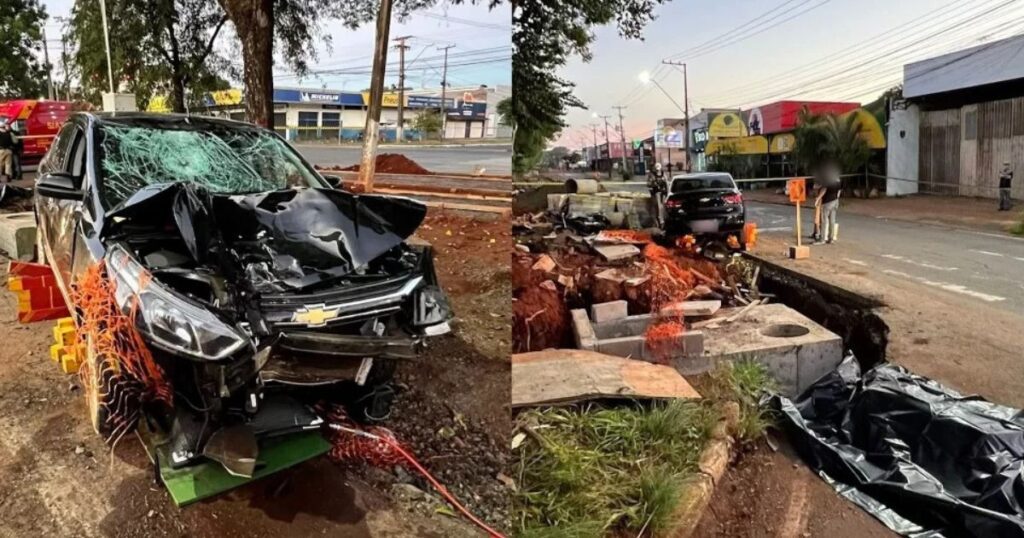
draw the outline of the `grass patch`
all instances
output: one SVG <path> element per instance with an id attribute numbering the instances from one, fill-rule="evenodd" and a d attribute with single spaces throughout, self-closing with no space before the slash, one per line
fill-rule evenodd
<path id="1" fill-rule="evenodd" d="M 770 411 L 759 404 L 764 392 L 775 390 L 775 383 L 764 366 L 754 360 L 738 360 L 723 364 L 720 368 L 693 383 L 696 389 L 707 399 L 714 401 L 734 401 L 739 404 L 740 410 L 736 434 L 737 440 L 741 442 L 749 442 L 759 438 L 772 423 Z"/>
<path id="2" fill-rule="evenodd" d="M 624 533 L 635 536 L 643 529 L 656 535 L 668 529 L 672 523 L 671 517 L 679 500 L 682 478 L 696 469 L 702 451 L 709 439 L 719 414 L 709 405 L 680 401 L 645 406 L 637 404 L 612 407 L 588 406 L 526 411 L 517 418 L 518 425 L 534 433 L 518 449 L 518 481 L 520 488 L 515 497 L 516 511 L 519 515 L 516 536 L 523 538 L 570 537 L 588 537 Z"/>
<path id="3" fill-rule="evenodd" d="M 1009 232 L 1014 235 L 1020 236 L 1024 236 L 1024 211 L 1021 214 L 1020 220 L 1009 228 Z"/>

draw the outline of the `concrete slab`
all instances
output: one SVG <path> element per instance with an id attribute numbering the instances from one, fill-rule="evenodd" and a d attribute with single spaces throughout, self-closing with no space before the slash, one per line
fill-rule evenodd
<path id="1" fill-rule="evenodd" d="M 753 360 L 764 364 L 779 384 L 780 391 L 787 396 L 796 396 L 825 374 L 833 370 L 842 361 L 843 347 L 841 338 L 798 312 L 782 304 L 768 304 L 753 307 L 734 322 L 705 326 L 704 352 L 716 365 L 724 361 Z"/>
<path id="2" fill-rule="evenodd" d="M 605 260 L 611 262 L 633 259 L 639 256 L 641 252 L 639 248 L 631 244 L 594 244 L 593 249 Z"/>
<path id="3" fill-rule="evenodd" d="M 628 303 L 624 299 L 610 302 L 591 304 L 590 318 L 596 323 L 599 323 L 619 320 L 628 316 Z"/>
<path id="4" fill-rule="evenodd" d="M 34 214 L 30 212 L 0 214 L 0 249 L 13 259 L 24 261 L 31 261 L 34 257 L 34 248 L 36 240 L 36 230 Z"/>

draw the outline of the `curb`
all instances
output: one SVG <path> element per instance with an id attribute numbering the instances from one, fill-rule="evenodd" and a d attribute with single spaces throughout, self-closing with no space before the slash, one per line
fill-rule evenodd
<path id="1" fill-rule="evenodd" d="M 716 486 L 721 480 L 730 463 L 732 451 L 735 441 L 730 433 L 734 431 L 738 422 L 740 410 L 737 403 L 729 402 L 722 406 L 722 417 L 713 429 L 711 441 L 701 454 L 696 475 L 685 480 L 681 491 L 680 500 L 673 516 L 676 525 L 666 535 L 675 538 L 689 538 L 701 520 L 705 511 L 709 505 Z"/>

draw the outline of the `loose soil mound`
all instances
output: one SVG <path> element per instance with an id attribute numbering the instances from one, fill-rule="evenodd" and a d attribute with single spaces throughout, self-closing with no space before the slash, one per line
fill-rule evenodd
<path id="1" fill-rule="evenodd" d="M 377 155 L 375 167 L 375 171 L 380 173 L 413 174 L 428 175 L 433 173 L 401 154 L 386 153 Z M 344 171 L 359 171 L 361 166 L 357 164 L 340 169 Z"/>
<path id="2" fill-rule="evenodd" d="M 570 333 L 569 326 L 569 313 L 562 296 L 554 287 L 535 286 L 525 288 L 517 295 L 513 305 L 513 353 L 542 350 L 548 348 L 559 348 L 566 344 Z"/>

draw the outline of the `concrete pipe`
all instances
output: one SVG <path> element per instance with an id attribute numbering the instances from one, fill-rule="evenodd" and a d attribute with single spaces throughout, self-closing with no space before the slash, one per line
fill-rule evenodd
<path id="1" fill-rule="evenodd" d="M 565 182 L 566 188 L 566 192 L 572 194 L 596 194 L 599 190 L 599 182 L 591 179 L 569 179 Z"/>

